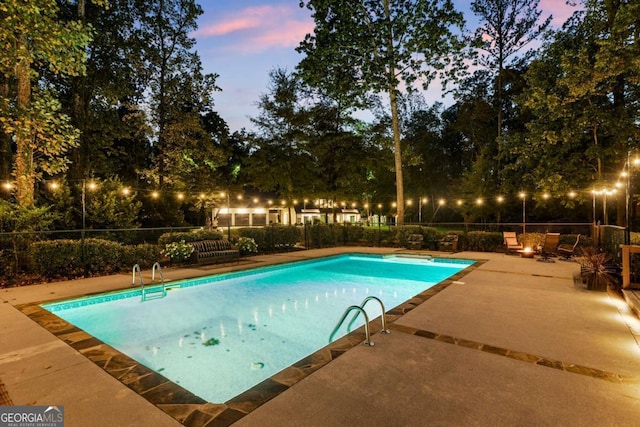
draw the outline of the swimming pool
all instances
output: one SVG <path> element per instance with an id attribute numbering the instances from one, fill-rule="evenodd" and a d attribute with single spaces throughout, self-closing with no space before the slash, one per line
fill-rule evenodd
<path id="1" fill-rule="evenodd" d="M 46 309 L 210 402 L 224 402 L 326 345 L 332 330 L 347 307 L 361 304 L 365 297 L 374 296 L 380 298 L 388 310 L 472 264 L 465 260 L 444 260 L 397 256 L 343 255 L 316 260 L 231 273 L 172 283 L 166 297 L 141 301 L 139 288 L 125 291 L 42 305 Z M 366 309 L 370 319 L 380 315 L 381 309 L 375 304 L 368 304 Z M 354 326 L 362 325 L 363 315 Z M 346 322 L 340 334 L 347 333 Z"/>

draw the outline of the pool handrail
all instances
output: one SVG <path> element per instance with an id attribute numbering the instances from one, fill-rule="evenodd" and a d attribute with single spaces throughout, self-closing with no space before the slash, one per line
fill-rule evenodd
<path id="1" fill-rule="evenodd" d="M 157 262 L 153 264 L 152 269 L 152 281 L 155 281 L 155 274 L 156 270 L 158 271 L 161 281 L 162 284 L 164 284 L 164 279 L 160 263 L 158 262 Z"/>
<path id="2" fill-rule="evenodd" d="M 138 278 L 139 276 L 141 286 L 145 285 L 144 284 L 141 271 L 139 264 L 135 264 L 133 267 L 132 272 L 132 285 L 135 285 L 136 271 L 138 274 Z"/>
<path id="3" fill-rule="evenodd" d="M 375 296 L 369 296 L 364 299 L 360 305 L 364 313 L 364 308 L 367 303 L 371 300 L 376 300 L 380 304 L 381 308 L 381 320 L 382 326 L 381 333 L 391 333 L 386 327 L 386 322 L 385 318 L 386 312 L 384 304 L 381 299 Z M 357 311 L 348 326 L 349 330 L 359 315 L 361 311 Z"/>
<path id="4" fill-rule="evenodd" d="M 335 334 L 343 323 L 346 318 L 351 311 L 355 310 L 359 312 L 362 312 L 365 318 L 365 325 L 364 323 L 365 331 L 365 345 L 373 347 L 374 343 L 370 341 L 370 335 L 368 326 L 369 322 L 368 316 L 366 312 L 362 307 L 354 305 L 350 305 L 344 312 L 342 317 L 330 335 L 329 339 L 329 343 L 331 343 Z"/>
<path id="5" fill-rule="evenodd" d="M 167 294 L 167 292 L 163 275 L 161 267 L 159 262 L 155 262 L 152 267 L 152 281 L 155 281 L 155 271 L 157 270 L 159 274 L 161 281 L 161 289 L 157 290 L 151 290 L 152 293 L 156 293 L 161 292 L 160 298 L 164 298 Z M 141 279 L 141 301 L 147 301 L 147 294 L 150 290 L 145 288 L 145 287 Z"/>

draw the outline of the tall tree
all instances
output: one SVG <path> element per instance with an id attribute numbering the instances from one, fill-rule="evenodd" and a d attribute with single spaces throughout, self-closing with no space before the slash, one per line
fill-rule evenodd
<path id="1" fill-rule="evenodd" d="M 197 19 L 203 12 L 201 7 L 192 0 L 156 0 L 152 1 L 136 0 L 138 38 L 147 40 L 138 71 L 143 77 L 148 85 L 148 102 L 151 107 L 152 127 L 155 131 L 154 150 L 154 167 L 149 176 L 161 187 L 170 172 L 169 168 L 177 158 L 184 133 L 176 131 L 176 127 L 186 128 L 196 126 L 192 132 L 199 132 L 203 129 L 197 116 L 212 104 L 212 93 L 218 89 L 215 84 L 216 74 L 202 74 L 202 67 L 198 54 L 193 49 L 195 41 L 189 34 L 197 28 Z"/>
<path id="2" fill-rule="evenodd" d="M 315 176 L 313 187 L 308 188 L 307 196 L 336 201 L 353 200 L 361 201 L 365 192 L 365 181 L 374 161 L 380 161 L 372 158 L 372 151 L 367 149 L 363 133 L 358 131 L 360 122 L 353 119 L 340 108 L 340 104 L 329 98 L 319 95 L 313 98 L 318 100 L 309 110 L 309 119 L 305 132 L 309 141 L 308 150 L 313 159 Z"/>
<path id="3" fill-rule="evenodd" d="M 251 184 L 262 191 L 275 191 L 286 199 L 290 200 L 310 185 L 313 175 L 313 161 L 308 150 L 308 141 L 305 134 L 305 126 L 308 121 L 308 112 L 304 102 L 304 96 L 300 79 L 286 70 L 279 68 L 271 71 L 269 91 L 261 96 L 258 106 L 260 114 L 251 120 L 257 128 L 257 132 L 253 139 L 253 148 L 249 163 L 251 167 L 250 178 Z"/>
<path id="4" fill-rule="evenodd" d="M 531 89 L 524 102 L 533 110 L 535 117 L 529 126 L 533 141 L 541 146 L 540 153 L 549 153 L 556 147 L 561 147 L 564 153 L 572 147 L 581 153 L 562 163 L 562 173 L 599 183 L 617 175 L 624 163 L 629 150 L 637 148 L 637 142 L 640 137 L 640 75 L 638 64 L 640 53 L 640 38 L 637 31 L 640 26 L 640 5 L 639 1 L 607 0 L 602 1 L 584 0 L 584 12 L 576 14 L 545 50 L 540 63 L 534 63 L 528 76 Z M 620 226 L 625 224 L 624 198 L 618 198 L 617 222 Z M 571 167 L 576 171 L 571 174 Z"/>
<path id="5" fill-rule="evenodd" d="M 501 138 L 503 129 L 503 73 L 509 59 L 542 34 L 550 24 L 552 17 L 548 17 L 540 23 L 540 18 L 542 11 L 538 9 L 539 0 L 474 0 L 471 4 L 472 12 L 480 17 L 481 24 L 475 31 L 473 39 L 475 45 L 486 53 L 481 59 L 481 63 L 488 68 L 496 71 L 497 137 Z"/>
<path id="6" fill-rule="evenodd" d="M 46 68 L 55 75 L 77 75 L 85 72 L 86 47 L 91 37 L 90 28 L 77 21 L 61 22 L 58 17 L 59 8 L 55 0 L 35 0 L 27 2 L 16 0 L 8 0 L 0 3 L 0 44 L 6 48 L 0 60 L 0 72 L 14 82 L 15 92 L 0 101 L 0 117 L 4 132 L 12 135 L 16 145 L 13 167 L 13 174 L 16 181 L 16 199 L 21 206 L 29 206 L 34 204 L 34 187 L 39 168 L 48 165 L 37 158 L 43 154 L 49 157 L 47 161 L 54 159 L 76 143 L 77 135 L 68 125 L 68 120 L 58 112 L 59 104 L 41 86 L 34 92 L 34 82 L 38 81 L 38 69 Z M 57 161 L 56 168 L 63 170 L 66 166 L 64 162 Z"/>
<path id="7" fill-rule="evenodd" d="M 140 60 L 146 41 L 139 39 L 135 27 L 137 12 L 134 0 L 109 0 L 108 8 L 102 8 L 84 0 L 75 1 L 59 0 L 61 19 L 68 21 L 79 20 L 94 27 L 94 37 L 86 50 L 88 58 L 85 75 L 62 79 L 52 75 L 50 80 L 58 89 L 65 110 L 72 119 L 72 124 L 80 131 L 79 144 L 68 154 L 71 162 L 67 176 L 73 180 L 85 179 L 93 175 L 104 176 L 123 175 L 128 173 L 112 166 L 122 165 L 121 160 L 113 161 L 115 157 L 120 157 L 118 141 L 128 139 L 132 159 L 137 151 L 148 150 L 150 127 L 142 125 L 140 118 L 145 118 L 141 101 L 147 86 L 142 83 L 143 74 L 137 72 L 136 67 Z M 135 168 L 128 164 L 130 172 L 143 167 L 135 162 Z"/>
<path id="8" fill-rule="evenodd" d="M 310 85 L 328 88 L 330 82 L 338 92 L 348 90 L 361 98 L 370 93 L 386 93 L 389 97 L 394 143 L 394 157 L 398 222 L 401 226 L 404 222 L 404 203 L 403 164 L 400 122 L 398 111 L 398 96 L 405 87 L 410 89 L 418 80 L 425 89 L 438 74 L 443 75 L 445 81 L 461 70 L 461 58 L 457 54 L 463 49 L 463 44 L 453 31 L 453 27 L 463 27 L 463 16 L 455 10 L 451 0 L 310 0 L 300 2 L 301 6 L 312 10 L 315 23 L 314 34 L 307 34 L 297 50 L 307 56 L 297 66 L 303 77 Z"/>

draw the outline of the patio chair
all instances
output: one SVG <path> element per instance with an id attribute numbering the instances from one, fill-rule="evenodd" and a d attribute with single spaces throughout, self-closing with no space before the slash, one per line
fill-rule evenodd
<path id="1" fill-rule="evenodd" d="M 540 251 L 541 256 L 537 261 L 544 262 L 555 262 L 551 257 L 555 255 L 559 242 L 560 233 L 546 233 L 544 241 Z"/>
<path id="2" fill-rule="evenodd" d="M 579 243 L 581 235 L 579 234 L 578 233 L 575 243 L 571 246 L 565 245 L 567 246 L 562 245 L 557 247 L 557 253 L 560 257 L 560 259 L 566 261 L 570 261 L 575 252 L 576 248 Z"/>
<path id="3" fill-rule="evenodd" d="M 449 233 L 442 238 L 439 243 L 439 251 L 446 251 L 457 252 L 458 240 L 458 235 L 453 233 Z"/>
<path id="4" fill-rule="evenodd" d="M 516 232 L 503 232 L 503 236 L 504 244 L 507 250 L 507 253 L 514 253 L 518 250 L 523 250 L 523 245 L 517 241 Z"/>
<path id="5" fill-rule="evenodd" d="M 422 234 L 411 234 L 407 240 L 407 249 L 422 249 L 424 237 Z"/>

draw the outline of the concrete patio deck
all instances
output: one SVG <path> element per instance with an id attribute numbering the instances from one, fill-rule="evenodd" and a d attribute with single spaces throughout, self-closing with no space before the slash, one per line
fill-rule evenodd
<path id="1" fill-rule="evenodd" d="M 0 380 L 14 405 L 64 405 L 67 426 L 165 426 L 184 425 L 291 426 L 552 425 L 574 426 L 595 425 L 631 426 L 640 424 L 640 323 L 623 299 L 612 293 L 586 291 L 573 283 L 573 275 L 580 267 L 572 262 L 542 263 L 505 254 L 465 252 L 441 255 L 486 261 L 432 295 L 406 313 L 394 315 L 390 334 L 374 334 L 375 347 L 356 345 L 258 407 L 202 404 L 203 411 L 173 418 L 171 405 L 155 405 L 44 328 L 18 309 L 29 304 L 130 287 L 131 274 L 63 282 L 0 290 Z M 246 263 L 213 268 L 165 269 L 165 278 L 171 280 L 344 252 L 395 253 L 399 249 L 355 248 L 335 248 L 253 257 Z"/>

